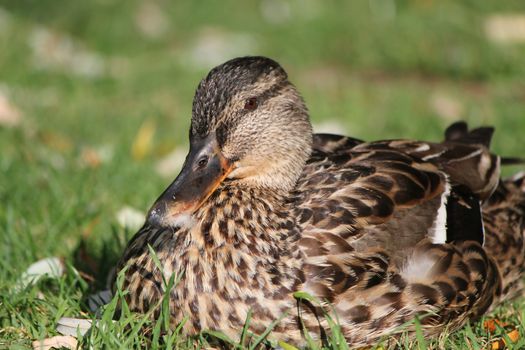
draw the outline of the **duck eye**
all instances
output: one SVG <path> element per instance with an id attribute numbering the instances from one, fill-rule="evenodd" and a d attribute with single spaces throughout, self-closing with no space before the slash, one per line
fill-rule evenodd
<path id="1" fill-rule="evenodd" d="M 247 99 L 245 103 L 244 108 L 246 110 L 253 110 L 257 108 L 258 102 L 257 104 L 257 99 L 256 97 L 252 97 L 252 98 Z"/>
<path id="2" fill-rule="evenodd" d="M 198 167 L 202 168 L 203 167 L 207 165 L 208 161 L 208 156 L 202 156 L 198 161 L 197 163 Z"/>

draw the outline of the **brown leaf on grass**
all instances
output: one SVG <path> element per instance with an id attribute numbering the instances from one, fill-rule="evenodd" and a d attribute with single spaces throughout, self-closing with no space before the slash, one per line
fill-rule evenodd
<path id="1" fill-rule="evenodd" d="M 78 344 L 78 340 L 71 336 L 54 336 L 54 337 L 33 341 L 32 345 L 34 350 L 47 350 L 55 348 L 59 348 L 76 349 Z"/>
<path id="2" fill-rule="evenodd" d="M 463 114 L 464 110 L 463 106 L 460 101 L 456 99 L 451 96 L 440 93 L 437 93 L 432 95 L 430 99 L 429 104 L 431 108 L 438 116 L 447 121 L 455 121 L 461 118 Z"/>
<path id="3" fill-rule="evenodd" d="M 489 333 L 493 333 L 497 331 L 498 327 L 498 326 L 502 328 L 508 326 L 509 324 L 496 319 L 488 319 L 483 322 L 483 328 L 487 330 Z"/>
<path id="4" fill-rule="evenodd" d="M 485 31 L 486 35 L 491 41 L 504 44 L 525 43 L 525 14 L 499 14 L 489 16 L 485 21 Z"/>
<path id="5" fill-rule="evenodd" d="M 8 97 L 0 92 L 0 127 L 14 127 L 19 125 L 22 119 L 21 113 L 16 106 L 15 106 L 9 101 Z"/>
<path id="6" fill-rule="evenodd" d="M 517 329 L 515 329 L 508 333 L 507 334 L 507 335 L 512 342 L 515 343 L 517 342 L 520 337 L 519 332 Z"/>
<path id="7" fill-rule="evenodd" d="M 156 39 L 164 35 L 169 29 L 170 23 L 163 8 L 158 4 L 152 1 L 142 1 L 138 7 L 135 17 L 135 24 L 140 33 L 147 37 L 147 38 Z"/>
<path id="8" fill-rule="evenodd" d="M 488 332 L 492 334 L 502 328 L 507 330 L 506 336 L 507 336 L 509 340 L 513 343 L 517 342 L 520 336 L 519 331 L 510 324 L 506 322 L 501 321 L 497 319 L 488 319 L 483 322 L 483 328 L 487 330 Z M 491 349 L 494 350 L 504 349 L 507 348 L 507 341 L 505 337 L 491 343 Z"/>
<path id="9" fill-rule="evenodd" d="M 105 71 L 105 62 L 102 56 L 85 48 L 81 43 L 65 34 L 54 31 L 44 27 L 37 27 L 31 34 L 29 44 L 33 52 L 33 57 L 34 65 L 39 69 L 59 71 L 87 78 L 96 78 L 104 75 Z"/>
<path id="10" fill-rule="evenodd" d="M 83 148 L 81 152 L 79 161 L 81 166 L 92 168 L 97 168 L 104 163 L 108 163 L 112 159 L 113 155 L 113 150 L 108 146 L 101 147 L 87 147 Z"/>
<path id="11" fill-rule="evenodd" d="M 99 156 L 95 150 L 91 148 L 86 148 L 82 150 L 81 157 L 82 163 L 89 167 L 93 168 L 97 168 L 102 162 Z"/>
<path id="12" fill-rule="evenodd" d="M 494 350 L 506 349 L 509 344 L 507 342 L 506 338 L 503 338 L 498 340 L 491 343 L 491 349 Z M 516 343 L 519 339 L 520 337 L 519 332 L 517 329 L 513 329 L 513 330 L 507 333 L 506 335 L 510 341 L 512 343 Z"/>
<path id="13" fill-rule="evenodd" d="M 151 120 L 145 120 L 139 129 L 135 138 L 133 142 L 131 150 L 132 156 L 135 160 L 140 160 L 144 158 L 148 154 L 149 154 L 152 148 L 153 139 L 156 129 L 155 123 Z"/>
<path id="14" fill-rule="evenodd" d="M 39 136 L 42 142 L 43 143 L 50 148 L 61 153 L 66 153 L 70 152 L 73 148 L 73 141 L 68 136 L 56 132 L 48 131 L 42 131 Z"/>
<path id="15" fill-rule="evenodd" d="M 187 154 L 187 150 L 180 147 L 177 147 L 176 149 L 158 161 L 155 168 L 157 173 L 162 176 L 166 178 L 174 178 L 180 170 L 185 160 Z"/>

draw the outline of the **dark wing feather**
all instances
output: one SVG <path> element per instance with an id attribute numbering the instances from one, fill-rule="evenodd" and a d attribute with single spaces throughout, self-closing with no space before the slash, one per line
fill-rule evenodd
<path id="1" fill-rule="evenodd" d="M 451 124 L 445 131 L 445 141 L 450 141 L 462 143 L 483 145 L 489 149 L 494 130 L 494 127 L 480 127 L 469 131 L 467 123 L 462 121 Z M 500 160 L 501 165 L 516 165 L 525 164 L 525 159 L 516 157 L 502 157 Z"/>
<path id="2" fill-rule="evenodd" d="M 378 246 L 398 255 L 405 249 L 428 237 L 435 242 L 444 242 L 445 238 L 449 240 L 471 240 L 484 241 L 479 211 L 479 200 L 485 198 L 494 191 L 499 175 L 499 158 L 491 154 L 483 143 L 460 142 L 460 136 L 454 137 L 455 141 L 435 143 L 401 140 L 392 140 L 367 143 L 330 135 L 320 136 L 320 140 L 298 183 L 295 201 L 296 216 L 304 232 L 303 248 L 314 256 L 320 256 L 339 250 L 342 238 L 352 249 L 362 249 Z M 437 227 L 438 211 L 450 191 L 449 182 L 452 188 L 452 201 L 447 211 L 451 231 L 444 233 L 445 227 Z M 470 216 L 468 227 L 459 224 L 463 214 Z M 460 232 L 465 229 L 470 229 L 468 234 Z"/>
<path id="3" fill-rule="evenodd" d="M 476 241 L 482 245 L 484 242 L 484 231 L 481 210 L 481 204 L 479 198 L 475 195 L 467 187 L 460 185 L 455 185 L 452 189 L 447 201 L 447 242 L 468 241 L 466 240 Z"/>
<path id="4" fill-rule="evenodd" d="M 437 165 L 449 178 L 451 183 L 462 185 L 467 187 L 482 200 L 488 198 L 493 192 L 497 186 L 499 180 L 500 170 L 500 157 L 490 153 L 489 149 L 482 143 L 474 143 L 459 141 L 447 141 L 440 143 L 436 143 L 402 140 L 388 141 L 376 142 L 376 147 L 388 147 L 416 158 Z"/>
<path id="5" fill-rule="evenodd" d="M 314 154 L 332 154 L 341 152 L 345 152 L 357 145 L 363 143 L 364 141 L 357 139 L 345 136 L 338 135 L 332 134 L 323 133 L 319 134 L 313 134 L 313 143 L 312 148 Z"/>
<path id="6" fill-rule="evenodd" d="M 469 144 L 482 145 L 489 149 L 491 142 L 494 131 L 494 127 L 480 127 L 469 131 L 467 123 L 462 121 L 451 124 L 446 130 L 445 133 L 445 140 L 448 141 L 463 143 Z"/>
<path id="7" fill-rule="evenodd" d="M 399 221 L 407 220 L 404 214 L 428 202 L 429 214 L 421 213 L 423 217 L 412 221 L 422 220 L 426 222 L 414 226 L 419 232 L 407 234 L 418 237 L 416 242 L 425 236 L 434 219 L 435 212 L 440 205 L 440 196 L 445 190 L 447 177 L 433 164 L 421 161 L 407 154 L 388 147 L 380 147 L 375 143 L 363 143 L 354 146 L 345 152 L 340 149 L 338 153 L 326 153 L 318 151 L 306 166 L 303 175 L 298 183 L 296 198 L 296 214 L 305 232 L 305 237 L 326 240 L 328 233 L 354 243 L 372 229 L 384 225 L 394 217 Z M 384 227 L 385 232 L 394 228 Z M 325 246 L 331 249 L 329 241 Z"/>

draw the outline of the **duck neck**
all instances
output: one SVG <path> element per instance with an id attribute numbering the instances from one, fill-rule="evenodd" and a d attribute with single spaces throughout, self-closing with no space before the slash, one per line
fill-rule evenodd
<path id="1" fill-rule="evenodd" d="M 305 280 L 302 271 L 302 253 L 297 247 L 296 241 L 300 238 L 300 231 L 286 207 L 285 196 L 251 188 L 224 185 L 208 199 L 207 203 L 195 213 L 191 227 L 179 230 L 176 234 L 177 240 L 182 244 L 177 244 L 172 258 L 185 264 L 178 266 L 180 272 L 184 271 L 186 287 L 197 292 L 224 293 L 227 299 L 234 300 L 253 290 L 268 290 L 276 293 L 272 298 L 281 299 Z M 236 285 L 247 287 L 245 291 L 235 287 Z"/>
<path id="2" fill-rule="evenodd" d="M 294 219 L 289 213 L 289 209 L 286 203 L 286 194 L 281 191 L 269 191 L 257 188 L 241 186 L 234 184 L 226 184 L 214 193 L 209 199 L 207 204 L 194 214 L 194 225 L 188 232 L 193 240 L 202 244 L 204 249 L 212 249 L 230 245 L 237 249 L 241 246 L 249 246 L 253 253 L 259 253 L 265 256 L 271 254 L 288 255 L 290 248 L 290 244 L 299 239 L 299 230 Z"/>

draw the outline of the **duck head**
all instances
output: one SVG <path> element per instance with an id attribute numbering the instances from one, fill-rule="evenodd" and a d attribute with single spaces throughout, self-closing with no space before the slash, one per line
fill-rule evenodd
<path id="1" fill-rule="evenodd" d="M 312 138 L 312 129 L 305 104 L 295 87 L 288 81 L 287 74 L 277 62 L 264 57 L 244 57 L 234 59 L 212 69 L 198 86 L 194 97 L 190 133 L 190 149 L 180 174 L 158 199 L 149 212 L 148 219 L 149 224 L 165 226 L 182 226 L 194 212 L 204 205 L 211 194 L 223 185 L 262 189 L 276 193 L 286 193 L 292 190 L 311 152 Z"/>

